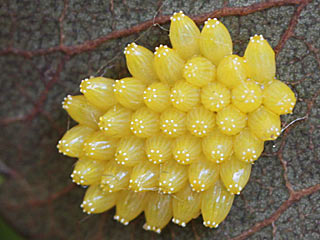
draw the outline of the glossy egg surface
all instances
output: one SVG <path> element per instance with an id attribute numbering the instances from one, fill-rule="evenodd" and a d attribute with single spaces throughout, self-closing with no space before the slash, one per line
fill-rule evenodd
<path id="1" fill-rule="evenodd" d="M 172 15 L 169 36 L 172 47 L 161 45 L 153 52 L 135 43 L 128 44 L 124 51 L 130 76 L 117 80 L 101 77 L 92 77 L 82 81 L 80 87 L 81 95 L 65 97 L 63 107 L 78 124 L 67 131 L 57 145 L 59 152 L 78 159 L 71 175 L 72 181 L 79 185 L 88 186 L 81 206 L 87 214 L 104 212 L 115 206 L 116 212 L 114 219 L 125 225 L 143 213 L 147 221 L 142 228 L 159 233 L 170 221 L 183 227 L 201 214 L 205 227 L 216 228 L 226 218 L 232 206 L 235 194 L 240 194 L 250 178 L 251 164 L 258 160 L 264 148 L 264 141 L 275 140 L 281 133 L 280 114 L 292 113 L 296 100 L 295 95 L 287 85 L 275 78 L 275 55 L 270 45 L 261 35 L 252 37 L 243 56 L 232 55 L 232 40 L 226 27 L 217 19 L 207 19 L 201 31 L 192 20 L 181 12 Z"/>

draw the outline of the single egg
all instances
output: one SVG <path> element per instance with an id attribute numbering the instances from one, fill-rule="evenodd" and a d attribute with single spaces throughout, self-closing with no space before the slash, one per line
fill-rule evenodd
<path id="1" fill-rule="evenodd" d="M 236 87 L 232 90 L 232 104 L 238 108 L 241 112 L 246 113 L 251 112 L 255 110 L 261 105 L 262 101 L 262 92 L 260 86 L 258 86 L 255 82 L 251 81 L 244 81 L 241 83 Z"/>
<path id="2" fill-rule="evenodd" d="M 118 141 L 118 139 L 109 137 L 104 134 L 104 132 L 100 131 L 96 131 L 84 142 L 83 149 L 86 155 L 93 159 L 100 160 L 107 160 L 111 159 L 114 155 Z"/>
<path id="3" fill-rule="evenodd" d="M 240 132 L 247 124 L 247 116 L 239 110 L 231 105 L 230 105 L 217 113 L 216 122 L 219 129 L 223 134 L 230 135 L 234 135 Z"/>
<path id="4" fill-rule="evenodd" d="M 202 144 L 203 152 L 207 159 L 211 161 L 216 163 L 220 163 L 224 161 L 230 157 L 232 153 L 232 148 L 233 144 L 232 137 L 224 134 L 217 129 L 214 129 L 212 133 L 203 139 Z"/>
<path id="5" fill-rule="evenodd" d="M 215 114 L 212 112 L 206 109 L 202 106 L 198 107 L 196 107 L 189 111 L 187 115 L 187 120 L 186 125 L 189 132 L 193 135 L 197 137 L 204 137 L 208 135 L 209 133 L 213 131 L 215 124 Z"/>
<path id="6" fill-rule="evenodd" d="M 163 193 L 167 193 L 169 194 L 177 192 L 182 189 L 187 182 L 188 181 L 187 166 L 182 165 L 173 160 L 169 161 L 168 161 L 161 165 L 160 172 L 159 187 L 161 192 Z"/>
<path id="7" fill-rule="evenodd" d="M 99 184 L 93 184 L 95 185 L 90 185 L 88 189 L 86 191 L 82 204 L 80 205 L 84 212 L 88 214 L 97 213 L 101 213 L 110 209 L 115 206 L 116 203 L 118 198 L 118 192 L 111 192 L 111 193 L 103 191 L 102 190 L 99 186 Z"/>
<path id="8" fill-rule="evenodd" d="M 125 189 L 127 189 L 129 185 L 130 176 L 132 169 L 129 167 L 125 167 L 127 166 L 119 165 L 115 160 L 111 160 L 106 163 L 102 176 L 101 174 L 100 186 L 103 191 L 112 192 L 116 192 Z"/>
<path id="9" fill-rule="evenodd" d="M 212 228 L 217 228 L 220 223 L 225 219 L 229 212 L 232 206 L 234 198 L 233 194 L 229 193 L 222 183 L 218 180 L 210 189 L 200 194 L 202 198 L 201 206 L 201 210 L 203 221 L 204 226 Z"/>
<path id="10" fill-rule="evenodd" d="M 71 117 L 73 119 L 77 122 L 83 125 L 85 125 L 92 128 L 98 128 L 98 121 L 99 117 L 103 114 L 103 112 L 88 102 L 84 96 L 82 95 L 75 96 L 67 95 L 69 96 L 65 97 L 63 103 L 63 107 L 68 113 Z"/>
<path id="11" fill-rule="evenodd" d="M 182 12 L 174 13 L 172 17 L 170 18 L 171 20 L 169 35 L 170 41 L 173 47 L 177 52 L 183 59 L 188 59 L 193 56 L 200 53 L 199 45 L 200 33 L 199 29 L 195 23 L 187 16 Z"/>
<path id="12" fill-rule="evenodd" d="M 172 138 L 168 137 L 164 135 L 158 135 L 150 137 L 146 140 L 146 144 L 145 151 L 147 155 L 149 161 L 155 164 L 158 164 L 163 163 L 171 159 L 172 159 L 172 145 L 173 141 Z"/>
<path id="13" fill-rule="evenodd" d="M 251 171 L 251 164 L 238 160 L 234 155 L 220 165 L 220 177 L 226 188 L 229 191 L 233 194 L 240 194 L 240 193 L 243 189 L 247 183 L 249 179 Z"/>
<path id="14" fill-rule="evenodd" d="M 153 191 L 157 190 L 158 185 L 159 181 L 159 173 L 160 169 L 159 165 L 156 165 L 147 161 L 142 161 L 133 168 L 130 178 L 129 189 L 136 192 L 149 191 Z"/>
<path id="15" fill-rule="evenodd" d="M 191 84 L 198 87 L 202 87 L 215 80 L 216 78 L 216 67 L 207 59 L 203 57 L 199 56 L 196 56 L 187 61 L 184 67 L 183 74 L 184 79 Z"/>
<path id="16" fill-rule="evenodd" d="M 81 157 L 76 163 L 73 171 L 71 175 L 72 181 L 79 185 L 87 186 L 92 184 L 99 183 L 101 177 L 105 167 L 105 162 L 88 158 Z"/>
<path id="17" fill-rule="evenodd" d="M 217 80 L 229 88 L 233 88 L 237 86 L 246 80 L 247 76 L 245 65 L 245 61 L 243 58 L 236 55 L 229 55 L 231 56 L 226 56 L 222 59 L 217 68 Z"/>
<path id="18" fill-rule="evenodd" d="M 130 124 L 132 115 L 132 111 L 120 105 L 115 105 L 109 109 L 104 115 L 99 118 L 99 129 L 104 132 L 107 136 L 116 138 L 125 136 L 130 134 L 131 133 L 130 128 Z"/>
<path id="19" fill-rule="evenodd" d="M 256 35 L 251 37 L 248 45 L 245 51 L 244 57 L 246 60 L 246 66 L 248 77 L 257 82 L 262 83 L 266 83 L 273 80 L 275 76 L 276 67 L 275 62 L 275 54 L 268 42 L 264 39 L 262 35 Z"/>
<path id="20" fill-rule="evenodd" d="M 179 191 L 180 192 L 175 193 L 175 195 L 172 199 L 172 203 L 173 215 L 172 222 L 179 225 L 183 227 L 194 218 L 196 218 L 200 215 L 201 201 L 201 195 L 191 190 L 190 186 L 186 186 L 186 187 Z"/>
<path id="21" fill-rule="evenodd" d="M 176 50 L 172 49 L 165 45 L 161 45 L 158 47 L 156 47 L 154 54 L 154 67 L 156 71 L 157 74 L 162 82 L 167 84 L 171 86 L 177 81 L 182 79 L 182 73 L 184 65 L 184 60 L 181 58 Z"/>
<path id="22" fill-rule="evenodd" d="M 202 150 L 201 145 L 201 140 L 198 138 L 194 136 L 188 134 L 179 137 L 175 140 L 172 151 L 174 158 L 179 164 L 188 165 L 198 160 L 200 156 Z"/>
<path id="23" fill-rule="evenodd" d="M 123 190 L 119 195 L 118 202 L 117 200 L 116 207 L 116 213 L 114 217 L 114 219 L 125 225 L 128 225 L 130 221 L 131 221 L 141 214 L 147 202 L 146 203 L 147 198 L 147 194 L 144 192 L 135 192 L 128 190 Z"/>
<path id="24" fill-rule="evenodd" d="M 212 62 L 217 67 L 219 63 L 225 56 L 232 54 L 232 40 L 230 35 L 226 27 L 218 20 L 216 18 L 212 19 L 209 18 L 206 22 L 201 32 L 200 39 L 200 50 L 201 54 Z"/>
<path id="25" fill-rule="evenodd" d="M 142 107 L 135 112 L 133 113 L 130 125 L 130 128 L 134 135 L 139 136 L 137 137 L 145 138 L 150 137 L 156 134 L 160 131 L 159 122 L 159 114 L 151 110 L 146 107 Z"/>
<path id="26" fill-rule="evenodd" d="M 197 162 L 191 164 L 188 170 L 189 183 L 193 191 L 200 192 L 202 192 L 208 190 L 219 178 L 219 165 L 211 161 L 210 161 L 203 156 L 201 156 Z"/>
<path id="27" fill-rule="evenodd" d="M 186 113 L 174 108 L 170 108 L 166 110 L 160 115 L 160 128 L 162 132 L 166 135 L 171 137 L 175 137 L 180 136 L 186 133 Z"/>
<path id="28" fill-rule="evenodd" d="M 149 108 L 154 111 L 158 112 L 162 112 L 170 106 L 170 89 L 168 85 L 164 83 L 160 82 L 155 82 L 145 89 L 143 96 L 144 102 L 148 108 Z"/>
<path id="29" fill-rule="evenodd" d="M 84 143 L 90 136 L 94 131 L 95 130 L 86 126 L 78 125 L 77 125 L 67 131 L 58 143 L 57 147 L 60 153 L 62 153 L 70 157 L 80 157 L 84 154 L 83 147 Z"/>
<path id="30" fill-rule="evenodd" d="M 264 148 L 264 142 L 257 137 L 247 128 L 244 128 L 239 134 L 234 137 L 233 146 L 234 153 L 237 158 L 239 160 L 252 163 L 259 158 Z"/>
<path id="31" fill-rule="evenodd" d="M 113 90 L 113 84 L 116 82 L 112 79 L 101 77 L 95 77 L 93 78 L 88 78 L 81 81 L 80 87 L 80 91 L 85 97 L 88 102 L 103 111 L 107 111 L 109 108 L 117 103 Z"/>
<path id="32" fill-rule="evenodd" d="M 293 92 L 287 85 L 282 82 L 278 80 L 274 80 L 272 83 L 267 86 L 266 87 L 263 91 L 263 105 L 265 106 L 270 110 L 279 115 L 285 114 L 292 113 L 294 107 L 296 102 L 296 98 L 294 93 Z"/>
<path id="33" fill-rule="evenodd" d="M 198 104 L 200 100 L 200 89 L 196 87 L 185 81 L 182 80 L 177 82 L 171 90 L 170 99 L 171 102 L 174 107 L 180 110 L 185 112 L 188 111 Z"/>
<path id="34" fill-rule="evenodd" d="M 271 140 L 275 140 L 280 134 L 281 130 L 281 125 L 280 116 L 272 112 L 263 106 L 261 106 L 256 110 L 248 115 L 248 125 L 251 131 L 252 132 L 259 138 L 263 141 Z"/>
<path id="35" fill-rule="evenodd" d="M 119 164 L 121 164 L 127 166 L 132 166 L 136 165 L 146 159 L 145 150 L 144 152 L 145 141 L 144 139 L 136 137 L 137 136 L 130 136 L 122 137 L 117 147 L 115 155 L 115 161 Z"/>
<path id="36" fill-rule="evenodd" d="M 146 84 L 150 84 L 153 82 L 157 81 L 158 78 L 155 71 L 153 67 L 154 62 L 154 58 L 153 53 L 149 50 L 135 43 L 132 43 L 128 44 L 124 51 L 124 52 L 126 59 L 127 66 L 129 71 L 133 77 L 140 80 L 144 83 Z"/>
<path id="37" fill-rule="evenodd" d="M 231 100 L 231 94 L 229 89 L 228 89 L 222 84 L 218 82 L 212 82 L 214 83 L 210 83 L 201 89 L 201 101 L 204 107 L 209 110 L 217 112 L 223 109 L 227 106 L 228 106 Z"/>
<path id="38" fill-rule="evenodd" d="M 115 80 L 114 87 L 114 94 L 118 102 L 123 106 L 130 109 L 135 110 L 142 106 L 143 102 L 143 93 L 146 86 L 141 80 L 132 77 L 128 77 L 120 80 Z"/>
<path id="39" fill-rule="evenodd" d="M 160 194 L 156 192 L 147 192 L 147 196 L 146 205 L 144 211 L 146 222 L 143 226 L 144 229 L 149 231 L 153 231 L 157 233 L 161 233 L 162 228 L 163 228 L 168 224 L 172 217 L 172 202 L 171 197 L 170 195 Z"/>

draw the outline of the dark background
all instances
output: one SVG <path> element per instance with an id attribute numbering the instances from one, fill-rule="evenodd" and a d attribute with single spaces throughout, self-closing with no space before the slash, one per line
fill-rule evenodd
<path id="1" fill-rule="evenodd" d="M 181 1 L 127 0 L 94 1 L 66 0 L 36 0 L 32 1 L 16 0 L 0 0 L 0 129 L 0 171 L 3 181 L 0 187 L 0 216 L 27 239 L 204 239 L 320 239 L 320 164 L 320 100 L 319 57 L 320 5 L 319 0 L 309 1 L 287 0 L 271 1 L 246 0 L 206 1 L 187 0 Z M 168 43 L 169 14 L 181 10 L 194 18 L 201 27 L 207 17 L 219 17 L 229 30 L 234 42 L 234 52 L 242 55 L 251 35 L 263 34 L 277 52 L 277 76 L 291 87 L 297 95 L 298 101 L 293 114 L 282 117 L 283 127 L 295 120 L 276 141 L 266 143 L 264 154 L 253 167 L 250 181 L 240 196 L 236 197 L 230 213 L 226 220 L 215 230 L 203 227 L 201 218 L 194 220 L 184 229 L 170 223 L 160 235 L 141 230 L 145 218 L 141 216 L 126 227 L 112 220 L 114 209 L 104 214 L 87 217 L 79 208 L 85 190 L 73 185 L 69 177 L 75 160 L 61 156 L 56 149 L 56 142 L 70 126 L 74 125 L 60 105 L 66 94 L 78 94 L 80 81 L 90 75 L 101 75 L 118 78 L 128 75 L 122 51 L 127 43 L 134 41 L 151 49 L 162 43 Z M 161 23 L 152 27 L 153 23 Z"/>

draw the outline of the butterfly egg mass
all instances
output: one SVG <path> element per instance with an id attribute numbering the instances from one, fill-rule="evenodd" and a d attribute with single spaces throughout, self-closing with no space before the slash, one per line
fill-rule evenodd
<path id="1" fill-rule="evenodd" d="M 63 107 L 78 124 L 67 131 L 57 145 L 59 152 L 71 157 L 78 158 L 71 175 L 72 181 L 80 185 L 88 186 L 81 206 L 87 214 L 104 212 L 115 206 L 117 211 L 114 219 L 126 225 L 144 211 L 146 222 L 142 228 L 160 233 L 170 220 L 183 227 L 194 218 L 202 215 L 204 225 L 211 228 L 216 227 L 226 218 L 232 206 L 235 194 L 240 194 L 249 180 L 252 163 L 258 159 L 264 149 L 264 141 L 275 140 L 281 133 L 280 114 L 292 113 L 296 100 L 295 95 L 287 85 L 275 78 L 275 54 L 266 40 L 260 35 L 252 36 L 243 56 L 232 55 L 232 40 L 226 27 L 217 19 L 207 19 L 201 32 L 189 17 L 180 12 L 172 15 L 169 35 L 172 47 L 161 45 L 153 52 L 135 43 L 129 44 L 124 51 L 128 69 L 132 76 L 117 80 L 101 77 L 93 77 L 82 81 L 80 85 L 81 95 L 65 97 Z"/>

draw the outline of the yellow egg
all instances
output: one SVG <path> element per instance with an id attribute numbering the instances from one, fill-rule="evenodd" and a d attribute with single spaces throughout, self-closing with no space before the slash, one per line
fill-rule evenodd
<path id="1" fill-rule="evenodd" d="M 97 129 L 98 127 L 97 123 L 99 118 L 103 113 L 103 112 L 94 106 L 87 102 L 86 98 L 82 95 L 74 96 L 69 95 L 64 99 L 63 103 L 63 107 L 68 113 L 71 117 L 73 119 L 77 122 L 83 125 L 89 126 L 89 127 Z"/>
<path id="2" fill-rule="evenodd" d="M 246 113 L 251 112 L 255 110 L 261 105 L 262 101 L 262 92 L 259 85 L 252 81 L 244 81 L 241 83 L 232 90 L 232 104 L 238 108 L 241 112 Z"/>
<path id="3" fill-rule="evenodd" d="M 138 164 L 134 167 L 133 168 L 130 178 L 129 189 L 136 192 L 151 191 L 156 191 L 158 187 L 160 166 L 146 161 L 142 161 L 142 162 Z"/>
<path id="4" fill-rule="evenodd" d="M 216 76 L 216 67 L 207 59 L 203 57 L 199 56 L 195 56 L 188 61 L 187 62 L 184 67 L 183 73 L 184 79 L 191 84 L 198 87 L 202 87 L 215 80 Z"/>
<path id="5" fill-rule="evenodd" d="M 240 132 L 247 124 L 247 115 L 243 113 L 233 106 L 231 105 L 218 112 L 216 118 L 216 122 L 220 131 L 225 134 L 228 135 L 234 135 Z"/>
<path id="6" fill-rule="evenodd" d="M 201 201 L 201 195 L 191 190 L 190 186 L 186 186 L 186 187 L 179 191 L 180 192 L 175 193 L 175 195 L 172 199 L 172 203 L 173 215 L 172 222 L 179 225 L 183 227 L 185 227 L 187 223 L 193 219 L 198 217 L 200 213 Z"/>
<path id="7" fill-rule="evenodd" d="M 125 56 L 128 69 L 134 78 L 141 80 L 142 82 L 146 84 L 150 84 L 153 82 L 157 81 L 158 78 L 156 74 L 153 66 L 154 62 L 154 58 L 153 53 L 149 50 L 135 43 L 132 43 L 128 44 L 124 51 Z"/>
<path id="8" fill-rule="evenodd" d="M 206 109 L 202 106 L 194 108 L 188 112 L 186 125 L 189 132 L 193 135 L 199 137 L 203 137 L 208 135 L 213 129 L 215 125 L 215 114 L 212 112 Z"/>
<path id="9" fill-rule="evenodd" d="M 97 77 L 88 79 L 83 79 L 80 85 L 80 92 L 83 93 L 87 101 L 96 107 L 103 111 L 105 111 L 109 109 L 109 108 L 117 103 L 116 99 L 113 92 L 113 85 L 115 81 L 112 79 L 101 77 Z"/>
<path id="10" fill-rule="evenodd" d="M 157 112 L 161 112 L 168 108 L 170 105 L 170 89 L 168 85 L 164 83 L 160 82 L 155 82 L 145 89 L 143 96 L 144 102 L 148 108 L 152 110 Z"/>
<path id="11" fill-rule="evenodd" d="M 84 143 L 94 131 L 93 129 L 86 126 L 78 125 L 76 125 L 65 133 L 61 140 L 59 140 L 57 147 L 60 153 L 62 153 L 70 157 L 80 157 L 84 155 L 83 146 Z"/>
<path id="12" fill-rule="evenodd" d="M 193 21 L 193 20 L 186 16 L 181 12 L 177 13 L 174 13 L 171 19 L 170 29 L 169 33 L 170 41 L 173 47 L 178 53 L 182 58 L 187 59 L 200 52 L 199 47 L 200 32 L 198 27 Z"/>
<path id="13" fill-rule="evenodd" d="M 256 35 L 253 37 L 251 37 L 248 45 L 245 51 L 244 57 L 246 61 L 248 77 L 257 82 L 264 83 L 272 81 L 275 76 L 276 67 L 275 62 L 275 54 L 268 42 L 264 39 L 262 35 Z"/>
<path id="14" fill-rule="evenodd" d="M 251 164 L 239 160 L 233 155 L 220 166 L 220 177 L 226 188 L 229 191 L 233 194 L 240 194 L 240 193 L 247 183 L 249 179 L 251 171 Z"/>
<path id="15" fill-rule="evenodd" d="M 71 175 L 72 181 L 79 185 L 87 186 L 92 184 L 99 183 L 101 177 L 104 170 L 105 164 L 105 162 L 88 158 L 80 158 L 76 163 L 73 171 Z"/>
<path id="16" fill-rule="evenodd" d="M 146 205 L 144 211 L 146 222 L 142 227 L 146 230 L 153 231 L 157 233 L 161 233 L 162 228 L 164 228 L 169 222 L 172 217 L 172 203 L 171 196 L 158 193 L 159 192 L 148 192 L 147 195 Z"/>
<path id="17" fill-rule="evenodd" d="M 130 136 L 122 137 L 117 147 L 115 155 L 115 161 L 119 164 L 121 164 L 127 166 L 132 166 L 136 165 L 146 159 L 145 153 L 144 149 L 145 143 L 144 139 L 136 137 L 137 136 Z"/>
<path id="18" fill-rule="evenodd" d="M 182 111 L 188 111 L 198 104 L 200 100 L 200 89 L 183 80 L 176 82 L 174 86 L 171 90 L 170 99 L 173 106 L 178 109 Z"/>
<path id="19" fill-rule="evenodd" d="M 218 81 L 225 85 L 225 86 L 229 88 L 233 88 L 237 86 L 241 83 L 245 81 L 247 78 L 245 63 L 243 58 L 236 55 L 231 55 L 223 58 L 219 64 L 217 68 L 217 77 Z"/>
<path id="20" fill-rule="evenodd" d="M 162 132 L 166 135 L 171 137 L 175 137 L 180 136 L 186 133 L 186 113 L 183 112 L 174 108 L 169 108 L 162 113 L 160 117 L 160 128 Z"/>
<path id="21" fill-rule="evenodd" d="M 140 137 L 145 138 L 150 137 L 156 134 L 160 131 L 159 122 L 159 114 L 151 110 L 146 107 L 142 107 L 135 112 L 133 113 L 130 126 L 131 131 L 137 136 Z"/>
<path id="22" fill-rule="evenodd" d="M 147 155 L 149 161 L 155 164 L 158 164 L 163 163 L 171 159 L 172 159 L 172 142 L 173 142 L 172 138 L 170 138 L 166 136 L 161 135 L 158 135 L 151 137 L 146 140 L 146 144 L 145 151 Z"/>
<path id="23" fill-rule="evenodd" d="M 131 133 L 130 129 L 130 125 L 132 113 L 132 111 L 120 105 L 116 105 L 112 107 L 104 114 L 104 115 L 100 117 L 99 126 L 100 130 L 104 132 L 107 136 L 112 137 L 120 137 L 125 136 Z"/>
<path id="24" fill-rule="evenodd" d="M 132 77 L 128 77 L 120 80 L 116 80 L 114 86 L 114 94 L 118 102 L 125 107 L 130 109 L 135 110 L 142 106 L 143 104 L 143 93 L 146 86 L 141 80 Z"/>
<path id="25" fill-rule="evenodd" d="M 182 79 L 182 73 L 184 64 L 184 60 L 180 57 L 176 50 L 172 49 L 165 45 L 159 45 L 161 46 L 157 47 L 154 53 L 154 64 L 155 70 L 158 76 L 162 82 L 167 84 L 172 85 L 177 81 Z"/>
<path id="26" fill-rule="evenodd" d="M 263 106 L 261 106 L 256 110 L 248 115 L 248 125 L 252 133 L 253 133 L 259 138 L 263 141 L 271 140 L 275 140 L 280 134 L 281 130 L 281 124 L 280 117 Z"/>
<path id="27" fill-rule="evenodd" d="M 209 160 L 216 163 L 220 163 L 224 161 L 230 157 L 232 153 L 232 146 L 233 144 L 232 137 L 224 134 L 219 131 L 218 129 L 214 129 L 212 133 L 203 139 L 202 145 L 203 149 L 203 152 L 208 160 Z"/>
<path id="28" fill-rule="evenodd" d="M 202 55 L 211 61 L 214 65 L 218 66 L 219 62 L 224 58 L 222 57 L 232 54 L 232 42 L 230 34 L 226 28 L 221 22 L 216 19 L 211 19 L 209 18 L 206 22 L 201 32 L 200 39 L 200 50 Z"/>
<path id="29" fill-rule="evenodd" d="M 219 178 L 219 165 L 213 162 L 208 160 L 203 156 L 201 156 L 199 161 L 192 163 L 188 169 L 188 174 L 190 186 L 191 186 L 193 191 L 200 192 L 202 192 L 209 189 Z"/>
<path id="30" fill-rule="evenodd" d="M 267 107 L 270 110 L 279 115 L 285 114 L 292 113 L 294 107 L 296 102 L 296 98 L 295 95 L 291 89 L 284 83 L 278 80 L 274 80 L 270 85 L 266 86 L 266 87 L 263 92 L 263 105 Z"/>
<path id="31" fill-rule="evenodd" d="M 198 161 L 202 150 L 201 145 L 201 140 L 198 138 L 194 136 L 188 134 L 179 137 L 175 140 L 173 148 L 173 154 L 174 158 L 179 164 L 188 165 L 192 163 L 193 162 Z"/>
<path id="32" fill-rule="evenodd" d="M 147 202 L 146 203 L 147 198 L 147 194 L 144 192 L 135 192 L 128 190 L 123 190 L 119 195 L 118 200 L 116 204 L 116 214 L 114 217 L 114 219 L 125 225 L 128 225 L 130 221 L 131 221 L 137 217 L 141 214 Z"/>
<path id="33" fill-rule="evenodd" d="M 111 159 L 114 155 L 115 151 L 118 141 L 118 139 L 113 138 L 106 136 L 102 131 L 98 131 L 94 133 L 84 142 L 84 146 L 83 149 L 86 155 L 93 159 L 100 160 L 107 160 Z"/>
<path id="34" fill-rule="evenodd" d="M 82 201 L 81 207 L 85 213 L 89 214 L 94 213 L 101 213 L 110 209 L 116 204 L 118 198 L 118 194 L 117 192 L 113 192 L 111 193 L 102 191 L 102 190 L 97 183 L 96 185 L 91 185 L 86 191 L 83 202 Z"/>
<path id="35" fill-rule="evenodd" d="M 234 153 L 237 158 L 239 160 L 252 163 L 259 158 L 264 148 L 264 142 L 258 138 L 247 128 L 244 128 L 239 134 L 234 137 L 233 146 Z"/>
<path id="36" fill-rule="evenodd" d="M 112 192 L 121 191 L 119 190 L 127 189 L 129 185 L 130 176 L 132 169 L 129 167 L 119 165 L 116 161 L 112 160 L 107 162 L 104 170 L 101 177 L 100 186 L 103 191 Z"/>
<path id="37" fill-rule="evenodd" d="M 230 90 L 228 89 L 222 84 L 218 82 L 212 82 L 214 83 L 210 83 L 206 86 L 201 89 L 201 101 L 205 108 L 211 111 L 213 111 L 217 112 L 223 109 L 230 104 Z"/>
<path id="38" fill-rule="evenodd" d="M 160 172 L 159 187 L 161 192 L 171 194 L 179 191 L 184 187 L 187 182 L 188 178 L 187 171 L 187 166 L 182 165 L 173 160 L 171 160 L 166 162 L 160 166 Z"/>
<path id="39" fill-rule="evenodd" d="M 212 228 L 217 228 L 220 223 L 225 219 L 229 212 L 232 206 L 234 198 L 233 194 L 229 193 L 220 181 L 217 181 L 214 186 L 213 186 L 208 190 L 202 193 L 201 211 L 202 215 L 204 221 L 203 222 L 204 226 Z"/>

